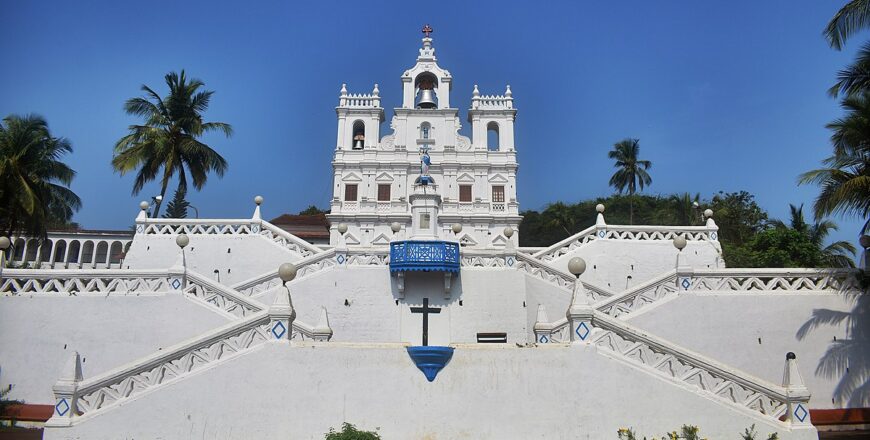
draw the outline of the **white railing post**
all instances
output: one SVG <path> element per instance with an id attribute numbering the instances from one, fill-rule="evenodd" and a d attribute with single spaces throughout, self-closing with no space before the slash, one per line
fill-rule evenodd
<path id="1" fill-rule="evenodd" d="M 251 220 L 250 226 L 250 230 L 252 234 L 259 234 L 261 230 L 262 224 L 262 220 L 260 207 L 263 202 L 263 197 L 258 195 L 259 196 L 255 196 L 254 201 L 256 206 Z"/>
<path id="2" fill-rule="evenodd" d="M 330 340 L 333 334 L 333 330 L 331 328 L 329 324 L 327 309 L 325 307 L 321 307 L 321 312 L 318 321 L 317 325 L 312 329 L 312 339 L 315 341 L 320 341 L 325 342 Z"/>
<path id="3" fill-rule="evenodd" d="M 535 336 L 535 341 L 538 343 L 551 343 L 551 335 L 553 330 L 553 326 L 550 322 L 544 305 L 539 303 L 537 310 L 536 321 L 533 328 Z"/>
<path id="4" fill-rule="evenodd" d="M 296 315 L 290 295 L 290 291 L 285 284 L 282 288 L 277 290 L 274 302 L 269 309 L 270 322 L 269 327 L 270 332 L 275 341 L 287 340 L 288 342 L 292 337 L 292 325 Z"/>
<path id="5" fill-rule="evenodd" d="M 810 396 L 810 392 L 805 386 L 797 365 L 796 356 L 793 352 L 787 353 L 783 376 L 783 386 L 786 390 L 787 404 L 786 421 L 794 428 L 812 428 L 810 413 L 807 406 Z"/>
<path id="6" fill-rule="evenodd" d="M 579 278 L 585 272 L 586 266 L 586 262 L 581 258 L 575 257 L 568 261 L 569 272 L 576 277 L 574 285 L 572 300 L 571 305 L 567 313 L 567 317 L 569 325 L 570 339 L 573 344 L 586 343 L 590 338 L 593 323 L 594 309 L 590 304 L 583 284 Z"/>
<path id="7" fill-rule="evenodd" d="M 82 380 L 82 369 L 80 356 L 78 352 L 73 352 L 72 356 L 69 358 L 62 371 L 61 376 L 52 389 L 55 396 L 55 402 L 54 411 L 52 417 L 47 421 L 45 426 L 52 427 L 67 427 L 72 425 L 72 419 L 78 412 L 77 405 L 79 384 Z"/>

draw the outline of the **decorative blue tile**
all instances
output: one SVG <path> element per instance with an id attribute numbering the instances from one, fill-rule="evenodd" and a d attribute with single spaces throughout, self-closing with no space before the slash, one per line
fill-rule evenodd
<path id="1" fill-rule="evenodd" d="M 605 238 L 606 234 L 606 231 L 604 230 L 600 230 L 598 233 L 598 237 L 601 238 Z"/>
<path id="2" fill-rule="evenodd" d="M 272 334 L 274 335 L 276 339 L 280 339 L 286 332 L 286 326 L 281 321 L 277 321 L 273 326 L 271 330 Z"/>
<path id="3" fill-rule="evenodd" d="M 341 265 L 344 264 L 344 263 L 346 260 L 345 256 L 342 254 L 340 254 L 336 256 L 336 260 L 340 266 Z"/>
<path id="4" fill-rule="evenodd" d="M 507 266 L 512 267 L 514 263 L 514 258 L 512 257 L 508 257 L 506 261 Z"/>
<path id="5" fill-rule="evenodd" d="M 63 416 L 70 410 L 70 406 L 68 403 L 66 398 L 62 398 L 56 405 L 55 407 L 56 411 L 59 416 Z"/>
<path id="6" fill-rule="evenodd" d="M 548 343 L 549 341 L 548 337 L 545 335 L 541 335 L 540 339 L 539 340 L 540 343 Z"/>
<path id="7" fill-rule="evenodd" d="M 171 285 L 174 289 L 178 290 L 181 286 L 181 282 L 180 280 L 176 278 L 171 281 Z"/>
<path id="8" fill-rule="evenodd" d="M 809 415 L 808 411 L 804 408 L 802 404 L 798 404 L 794 411 L 794 415 L 800 422 L 804 422 L 808 415 Z"/>
<path id="9" fill-rule="evenodd" d="M 585 341 L 585 340 L 588 336 L 590 332 L 590 330 L 588 326 L 587 326 L 585 322 L 581 322 L 577 327 L 575 330 L 575 333 L 580 339 Z"/>
<path id="10" fill-rule="evenodd" d="M 689 278 L 683 278 L 680 283 L 684 290 L 688 290 L 691 285 Z"/>
<path id="11" fill-rule="evenodd" d="M 260 229 L 260 226 L 258 225 L 253 225 L 251 228 L 252 233 L 259 233 Z"/>
<path id="12" fill-rule="evenodd" d="M 145 230 L 144 229 L 143 225 L 138 225 L 136 229 L 137 233 L 141 233 Z"/>
<path id="13" fill-rule="evenodd" d="M 715 241 L 716 240 L 718 239 L 718 234 L 715 232 L 711 232 L 710 235 L 710 239 Z"/>

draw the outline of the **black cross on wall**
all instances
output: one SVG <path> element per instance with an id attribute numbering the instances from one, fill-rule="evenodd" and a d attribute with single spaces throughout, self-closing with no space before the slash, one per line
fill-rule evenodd
<path id="1" fill-rule="evenodd" d="M 429 322 L 428 318 L 430 313 L 436 314 L 440 313 L 440 308 L 430 308 L 428 298 L 423 298 L 423 307 L 411 307 L 410 309 L 412 313 L 423 313 L 422 338 L 422 346 L 428 346 L 428 326 Z"/>

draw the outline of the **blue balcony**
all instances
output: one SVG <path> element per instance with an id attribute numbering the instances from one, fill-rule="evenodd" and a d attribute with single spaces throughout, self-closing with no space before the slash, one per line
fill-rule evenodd
<path id="1" fill-rule="evenodd" d="M 406 240 L 391 243 L 390 254 L 390 272 L 398 272 L 417 271 L 458 273 L 460 268 L 459 244 L 454 242 L 438 241 Z"/>

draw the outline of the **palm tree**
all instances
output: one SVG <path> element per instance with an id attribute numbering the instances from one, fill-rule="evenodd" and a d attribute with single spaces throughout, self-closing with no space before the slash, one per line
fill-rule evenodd
<path id="1" fill-rule="evenodd" d="M 201 190 L 207 180 L 209 171 L 222 177 L 228 166 L 226 160 L 212 148 L 197 139 L 204 134 L 213 131 L 222 132 L 227 138 L 232 135 L 231 125 L 220 122 L 203 122 L 202 113 L 207 110 L 213 91 L 198 91 L 205 84 L 199 79 L 187 79 L 183 69 L 180 74 L 171 72 L 164 77 L 170 93 L 162 98 L 153 90 L 145 85 L 141 87 L 147 96 L 128 99 L 124 107 L 127 114 L 144 117 L 145 125 L 131 125 L 129 134 L 120 139 L 115 145 L 112 166 L 122 175 L 138 169 L 132 192 L 134 195 L 139 193 L 147 182 L 154 180 L 160 173 L 161 199 L 165 197 L 167 186 L 176 173 L 178 174 L 178 188 L 186 193 L 187 185 L 187 173 L 191 176 L 194 188 Z M 152 215 L 157 218 L 162 200 L 158 200 Z"/>
<path id="2" fill-rule="evenodd" d="M 824 167 L 804 173 L 798 178 L 801 184 L 811 183 L 818 184 L 822 189 L 813 206 L 816 218 L 822 218 L 832 214 L 850 215 L 859 216 L 863 219 L 870 217 L 870 92 L 844 98 L 841 106 L 847 111 L 847 115 L 827 125 L 833 132 L 831 139 L 834 149 L 834 154 L 823 161 Z"/>
<path id="3" fill-rule="evenodd" d="M 61 161 L 62 155 L 73 152 L 71 144 L 67 139 L 52 136 L 44 119 L 35 115 L 19 116 L 10 114 L 0 125 L 0 228 L 0 232 L 5 236 L 20 232 L 34 237 L 45 238 L 47 225 L 67 223 L 81 206 L 81 199 L 68 187 L 75 175 L 75 171 Z"/>
<path id="4" fill-rule="evenodd" d="M 831 46 L 837 50 L 841 50 L 847 39 L 860 31 L 870 27 L 870 0 L 851 0 L 838 11 L 825 28 L 823 34 Z"/>
<path id="5" fill-rule="evenodd" d="M 560 201 L 552 204 L 546 208 L 545 213 L 549 218 L 547 226 L 560 228 L 564 230 L 568 237 L 575 233 L 576 219 L 572 207 Z"/>
<path id="6" fill-rule="evenodd" d="M 790 204 L 790 221 L 788 225 L 778 219 L 771 222 L 774 227 L 792 229 L 807 238 L 814 248 L 818 250 L 819 258 L 822 264 L 832 267 L 855 267 L 852 259 L 856 252 L 855 246 L 846 241 L 838 241 L 826 246 L 824 244 L 825 240 L 831 232 L 838 229 L 837 225 L 829 220 L 823 220 L 810 224 L 806 222 L 803 213 L 803 204 L 797 206 Z"/>
<path id="7" fill-rule="evenodd" d="M 652 179 L 647 171 L 651 166 L 651 162 L 647 160 L 641 160 L 638 158 L 639 152 L 639 139 L 633 139 L 627 138 L 615 144 L 613 150 L 608 153 L 608 157 L 615 160 L 614 166 L 617 170 L 610 179 L 609 184 L 615 188 L 621 194 L 626 188 L 629 195 L 630 209 L 630 224 L 633 224 L 633 196 L 638 189 L 643 190 L 644 186 L 650 186 Z"/>

